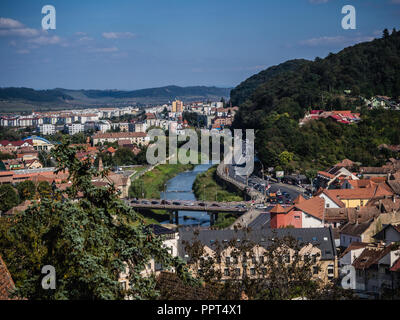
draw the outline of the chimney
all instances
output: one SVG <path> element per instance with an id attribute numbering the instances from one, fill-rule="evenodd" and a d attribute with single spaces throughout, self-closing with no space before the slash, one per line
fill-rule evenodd
<path id="1" fill-rule="evenodd" d="M 397 195 L 393 194 L 392 199 L 393 203 L 396 203 L 396 196 Z"/>

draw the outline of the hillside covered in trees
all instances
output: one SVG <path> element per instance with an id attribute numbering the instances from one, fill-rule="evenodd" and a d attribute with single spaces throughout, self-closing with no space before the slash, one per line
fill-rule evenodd
<path id="1" fill-rule="evenodd" d="M 240 104 L 240 109 L 235 118 L 234 128 L 254 128 L 256 132 L 256 148 L 262 161 L 269 166 L 280 166 L 289 171 L 325 168 L 347 157 L 364 165 L 380 165 L 390 156 L 386 150 L 379 150 L 378 146 L 383 143 L 400 144 L 400 115 L 398 111 L 380 110 L 371 111 L 366 109 L 360 96 L 368 98 L 375 95 L 384 95 L 399 99 L 400 95 L 400 32 L 393 30 L 391 34 L 385 30 L 382 38 L 349 47 L 336 54 L 329 54 L 325 59 L 317 58 L 312 62 L 302 61 L 293 69 L 279 72 L 256 87 L 252 86 L 258 82 L 253 80 L 262 76 L 263 72 L 244 82 L 232 91 L 231 99 L 244 102 Z M 312 121 L 300 128 L 298 122 L 309 109 L 338 110 L 351 110 L 360 112 L 363 120 L 358 124 L 345 125 L 328 120 Z M 246 99 L 241 98 L 242 92 L 249 92 Z M 351 90 L 351 94 L 345 95 L 344 90 Z"/>

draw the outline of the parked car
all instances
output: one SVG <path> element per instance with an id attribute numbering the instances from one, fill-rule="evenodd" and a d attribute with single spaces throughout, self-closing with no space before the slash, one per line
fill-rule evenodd
<path id="1" fill-rule="evenodd" d="M 181 203 L 176 201 L 175 201 L 171 204 L 176 205 L 181 205 Z"/>
<path id="2" fill-rule="evenodd" d="M 151 201 L 151 204 L 158 204 L 160 202 L 153 200 L 155 201 Z"/>
<path id="3" fill-rule="evenodd" d="M 138 203 L 140 202 L 137 200 L 132 200 L 131 203 L 139 204 Z"/>
<path id="4" fill-rule="evenodd" d="M 203 206 L 204 208 L 205 204 L 206 203 L 201 202 L 197 204 L 200 206 Z"/>

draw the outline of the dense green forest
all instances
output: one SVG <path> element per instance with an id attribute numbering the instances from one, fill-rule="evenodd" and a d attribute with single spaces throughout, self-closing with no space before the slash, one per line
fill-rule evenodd
<path id="1" fill-rule="evenodd" d="M 0 88 L 0 100 L 7 101 L 16 101 L 45 102 L 64 102 L 64 100 L 79 100 L 79 98 L 100 99 L 116 99 L 139 98 L 163 98 L 167 100 L 173 100 L 176 98 L 181 98 L 196 97 L 204 99 L 219 99 L 222 97 L 229 97 L 230 92 L 230 88 L 222 88 L 202 86 L 183 87 L 175 86 L 166 86 L 166 87 L 143 89 L 130 91 L 114 90 L 71 90 L 59 88 L 48 90 L 35 90 L 31 88 L 18 88 L 14 87 L 4 88 Z"/>
<path id="2" fill-rule="evenodd" d="M 148 97 L 162 97 L 169 98 L 171 101 L 177 97 L 194 96 L 201 96 L 205 97 L 212 96 L 225 97 L 229 96 L 230 89 L 226 88 L 222 88 L 201 86 L 184 87 L 174 86 L 166 86 L 166 87 L 143 89 L 139 90 L 128 91 L 112 90 L 81 90 L 85 95 L 90 98 L 101 98 L 105 97 L 118 98 L 125 98 Z"/>
<path id="3" fill-rule="evenodd" d="M 270 80 L 274 77 L 282 73 L 291 71 L 295 71 L 302 66 L 310 62 L 306 60 L 302 59 L 298 59 L 294 60 L 290 60 L 276 66 L 273 66 L 257 74 L 252 76 L 244 81 L 231 91 L 231 99 L 232 105 L 240 105 L 248 99 L 257 87 Z"/>
<path id="4" fill-rule="evenodd" d="M 282 71 L 255 88 L 243 86 L 245 82 L 231 92 L 242 101 L 241 92 L 251 91 L 246 100 L 241 104 L 233 125 L 236 128 L 254 128 L 256 132 L 256 148 L 261 159 L 269 166 L 280 166 L 289 171 L 325 168 L 344 158 L 348 158 L 366 165 L 380 165 L 390 156 L 397 156 L 385 150 L 379 150 L 378 146 L 383 143 L 400 144 L 400 112 L 385 110 L 366 110 L 359 96 L 387 95 L 399 100 L 400 94 L 400 32 L 393 30 L 390 35 L 386 29 L 382 38 L 347 48 L 336 54 L 330 54 L 324 59 L 317 58 L 312 62 L 303 62 L 295 69 Z M 341 110 L 348 109 L 360 112 L 363 120 L 360 124 L 345 125 L 329 120 L 313 121 L 300 128 L 297 121 L 310 109 Z M 345 95 L 343 90 L 351 90 L 351 95 Z"/>

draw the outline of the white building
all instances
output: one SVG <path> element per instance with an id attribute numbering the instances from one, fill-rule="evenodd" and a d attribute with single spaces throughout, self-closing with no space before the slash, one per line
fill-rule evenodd
<path id="1" fill-rule="evenodd" d="M 43 124 L 39 126 L 39 132 L 43 135 L 51 135 L 55 134 L 55 125 L 53 124 Z"/>
<path id="2" fill-rule="evenodd" d="M 107 121 L 102 121 L 97 124 L 97 129 L 103 133 L 107 132 L 107 131 L 111 130 L 111 124 Z"/>
<path id="3" fill-rule="evenodd" d="M 79 123 L 74 123 L 69 125 L 68 126 L 68 131 L 69 135 L 73 135 L 79 133 L 84 132 L 84 125 Z"/>

